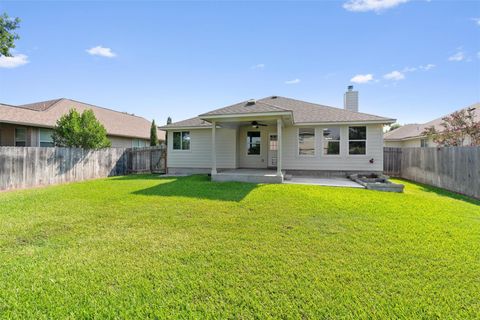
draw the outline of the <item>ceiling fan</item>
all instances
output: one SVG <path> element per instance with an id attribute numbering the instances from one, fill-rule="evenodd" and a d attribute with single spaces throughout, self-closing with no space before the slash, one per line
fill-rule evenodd
<path id="1" fill-rule="evenodd" d="M 261 126 L 267 126 L 267 124 L 263 124 L 256 121 L 252 121 L 251 123 L 252 127 L 258 129 L 260 125 Z"/>

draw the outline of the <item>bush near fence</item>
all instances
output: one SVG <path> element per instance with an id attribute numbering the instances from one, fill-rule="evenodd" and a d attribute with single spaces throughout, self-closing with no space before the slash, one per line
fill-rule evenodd
<path id="1" fill-rule="evenodd" d="M 418 182 L 438 187 L 480 199 L 480 147 L 441 147 L 419 148 L 396 148 L 386 147 L 384 150 L 384 173 L 391 176 L 399 177 Z"/>
<path id="2" fill-rule="evenodd" d="M 158 147 L 136 148 L 108 148 L 97 150 L 87 150 L 79 148 L 20 147 L 0 147 L 0 190 L 6 190 L 72 182 L 142 172 L 165 173 L 166 148 L 162 145 Z"/>

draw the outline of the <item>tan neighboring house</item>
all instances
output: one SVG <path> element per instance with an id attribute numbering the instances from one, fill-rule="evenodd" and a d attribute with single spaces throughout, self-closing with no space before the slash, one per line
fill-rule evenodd
<path id="1" fill-rule="evenodd" d="M 384 139 L 385 147 L 435 147 L 438 145 L 433 140 L 423 135 L 422 134 L 426 128 L 433 126 L 439 131 L 444 130 L 441 125 L 443 116 L 423 124 L 408 124 L 389 132 L 384 133 Z M 476 121 L 480 121 L 480 103 L 477 103 L 465 108 L 458 110 L 459 111 L 463 109 L 473 109 Z M 468 145 L 470 144 L 468 137 L 463 144 Z"/>
<path id="2" fill-rule="evenodd" d="M 358 112 L 358 93 L 349 89 L 344 100 L 345 105 L 344 109 L 332 107 L 278 96 L 272 96 L 257 100 L 250 100 L 201 114 L 197 117 L 159 127 L 167 132 L 167 164 L 169 173 L 211 173 L 214 179 L 216 174 L 228 169 L 273 169 L 281 182 L 285 171 L 294 173 L 318 171 L 344 174 L 348 172 L 383 172 L 383 125 L 394 123 L 393 119 Z"/>
<path id="3" fill-rule="evenodd" d="M 130 114 L 88 104 L 70 99 L 63 98 L 58 99 L 16 106 L 4 104 L 0 104 L 0 146 L 41 146 L 46 147 L 53 146 L 52 133 L 52 129 L 59 118 L 73 108 L 80 112 L 89 109 L 93 111 L 97 119 L 103 124 L 106 129 L 108 138 L 111 141 L 112 147 L 140 147 L 149 146 L 151 122 L 141 117 Z M 158 130 L 158 136 L 159 140 L 165 140 L 165 132 Z"/>

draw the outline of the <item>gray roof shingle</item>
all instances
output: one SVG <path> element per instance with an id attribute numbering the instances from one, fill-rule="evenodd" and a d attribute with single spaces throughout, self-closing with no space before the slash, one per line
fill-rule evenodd
<path id="1" fill-rule="evenodd" d="M 215 110 L 202 114 L 198 117 L 174 123 L 161 127 L 166 129 L 180 127 L 195 127 L 199 126 L 210 127 L 209 122 L 201 124 L 201 118 L 215 116 L 248 114 L 282 112 L 291 112 L 293 116 L 293 120 L 295 124 L 309 123 L 350 122 L 369 122 L 367 121 L 393 123 L 394 119 L 377 116 L 364 113 L 350 111 L 343 109 L 287 98 L 278 96 L 271 96 L 258 100 L 256 100 L 254 104 L 250 104 L 246 101 Z"/>
<path id="2" fill-rule="evenodd" d="M 400 127 L 392 131 L 388 132 L 384 134 L 384 140 L 399 140 L 412 138 L 421 136 L 425 129 L 429 127 L 434 126 L 436 130 L 441 131 L 443 130 L 443 126 L 441 126 L 442 120 L 445 116 L 441 117 L 433 120 L 423 124 L 408 124 Z M 480 103 L 476 103 L 465 108 L 460 109 L 456 111 L 459 111 L 465 109 L 474 108 L 474 113 L 476 121 L 480 121 Z"/>

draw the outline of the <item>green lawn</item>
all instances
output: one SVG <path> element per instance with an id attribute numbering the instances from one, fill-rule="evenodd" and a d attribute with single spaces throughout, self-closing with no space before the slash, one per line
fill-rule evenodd
<path id="1" fill-rule="evenodd" d="M 406 182 L 406 191 L 403 195 L 356 189 L 293 185 L 259 185 L 236 183 L 211 183 L 206 176 L 160 179 L 154 176 L 127 176 L 31 190 L 0 193 L 0 318 L 46 318 L 233 318 L 237 319 L 294 318 L 450 318 L 463 319 L 480 317 L 480 203 L 436 189 Z"/>

